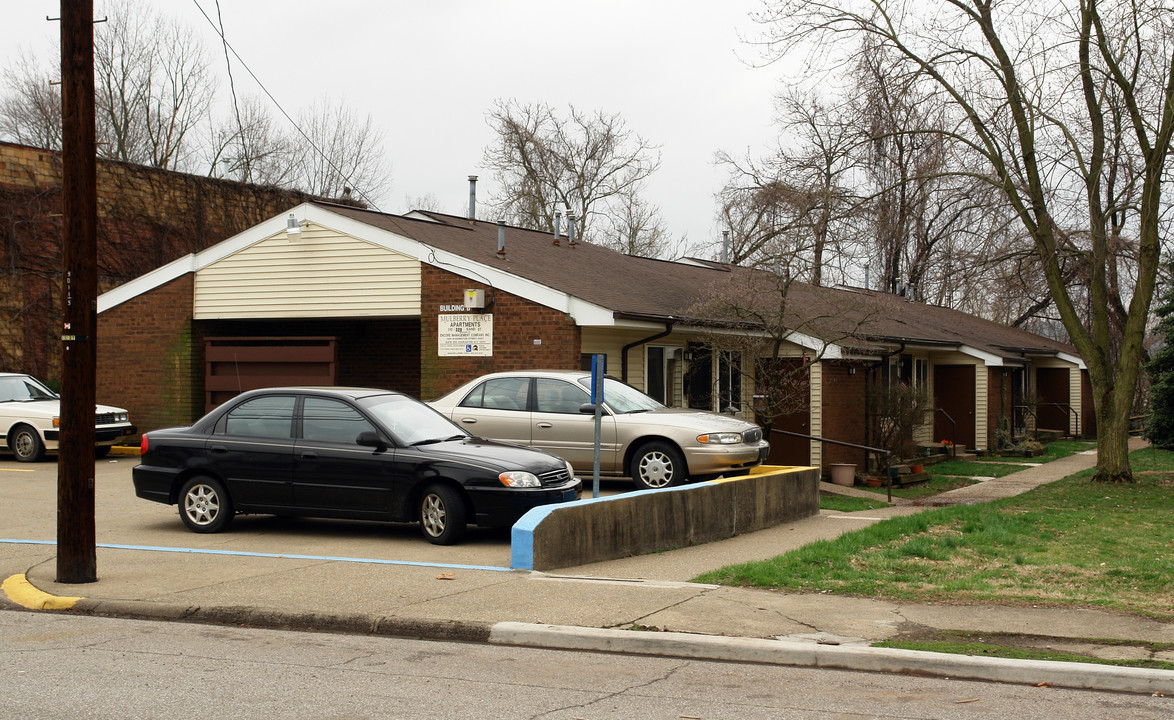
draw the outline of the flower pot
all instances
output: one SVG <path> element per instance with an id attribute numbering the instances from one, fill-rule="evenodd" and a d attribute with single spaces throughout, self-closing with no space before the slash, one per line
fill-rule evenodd
<path id="1" fill-rule="evenodd" d="M 924 466 L 921 464 L 910 465 L 910 472 L 913 474 L 921 474 L 924 470 Z"/>
<path id="2" fill-rule="evenodd" d="M 855 464 L 841 463 L 829 464 L 831 478 L 831 482 L 838 485 L 851 486 L 855 484 Z"/>
<path id="3" fill-rule="evenodd" d="M 882 484 L 882 479 L 878 477 L 870 477 L 865 477 L 865 483 L 870 487 L 880 487 Z"/>

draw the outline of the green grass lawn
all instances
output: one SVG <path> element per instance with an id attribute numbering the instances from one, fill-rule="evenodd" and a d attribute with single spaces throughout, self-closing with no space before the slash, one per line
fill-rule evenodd
<path id="1" fill-rule="evenodd" d="M 948 507 L 886 520 L 830 541 L 820 541 L 772 559 L 722 568 L 696 578 L 698 582 L 761 587 L 800 592 L 823 592 L 917 601 L 1063 605 L 1100 607 L 1166 619 L 1174 619 L 1174 452 L 1146 449 L 1130 455 L 1137 482 L 1131 485 L 1091 484 L 1092 469 L 1018 496 L 988 503 Z"/>
<path id="2" fill-rule="evenodd" d="M 875 500 L 839 495 L 828 493 L 822 493 L 820 499 L 820 509 L 842 512 L 852 512 L 875 509 L 889 506 L 889 502 L 882 500 Z"/>

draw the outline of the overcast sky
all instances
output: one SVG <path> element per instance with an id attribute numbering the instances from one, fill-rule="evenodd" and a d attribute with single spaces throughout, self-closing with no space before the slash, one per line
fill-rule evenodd
<path id="1" fill-rule="evenodd" d="M 756 31 L 749 14 L 762 0 L 583 0 L 576 2 L 506 0 L 360 1 L 287 0 L 279 3 L 256 0 L 220 0 L 227 39 L 291 116 L 325 94 L 371 116 L 385 130 L 387 153 L 392 165 L 392 188 L 380 210 L 405 212 L 408 199 L 433 194 L 447 212 L 462 214 L 467 210 L 467 175 L 482 175 L 479 193 L 484 200 L 490 191 L 488 173 L 479 168 L 484 147 L 493 139 L 484 117 L 497 97 L 620 113 L 633 131 L 662 146 L 662 167 L 650 180 L 646 198 L 658 206 L 674 238 L 687 233 L 690 244 L 713 242 L 721 232 L 714 222 L 714 194 L 725 176 L 713 163 L 715 150 L 763 152 L 772 142 L 773 101 L 783 67 L 753 67 L 759 56 L 739 39 Z M 47 56 L 58 34 L 58 0 L 5 2 L 0 64 L 7 67 L 21 48 Z M 196 6 L 216 18 L 215 0 L 150 0 L 151 4 L 189 25 L 203 38 L 217 71 L 224 72 L 223 54 L 213 30 Z M 251 79 L 234 66 L 237 94 L 259 94 Z M 106 14 L 106 1 L 94 0 L 97 18 Z"/>

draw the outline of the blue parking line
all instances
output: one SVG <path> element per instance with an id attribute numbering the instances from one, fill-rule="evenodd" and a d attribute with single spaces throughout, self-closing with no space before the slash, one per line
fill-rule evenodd
<path id="1" fill-rule="evenodd" d="M 263 553 L 257 552 L 151 546 L 145 546 L 99 543 L 97 547 L 111 549 L 234 556 L 342 562 L 387 565 L 395 565 L 452 569 L 483 570 L 487 571 L 508 572 L 513 570 L 508 567 L 437 563 L 337 556 L 323 556 L 277 553 Z M 9 539 L 0 538 L 0 543 L 56 546 L 56 541 Z"/>

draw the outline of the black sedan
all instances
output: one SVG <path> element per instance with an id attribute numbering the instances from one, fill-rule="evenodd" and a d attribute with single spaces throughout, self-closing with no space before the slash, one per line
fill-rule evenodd
<path id="1" fill-rule="evenodd" d="M 472 436 L 421 402 L 403 394 L 381 390 L 342 388 L 276 388 L 247 392 L 222 405 L 190 427 L 151 431 L 143 436 L 141 463 L 132 470 L 137 497 L 178 506 L 181 518 L 191 531 L 207 533 L 223 530 L 237 513 L 257 513 L 420 523 L 426 539 L 436 544 L 459 542 L 469 521 L 481 526 L 509 526 L 534 506 L 578 499 L 582 488 L 567 462 L 546 452 Z"/>

